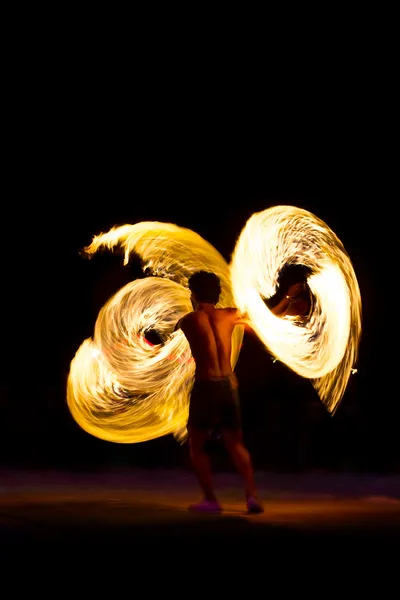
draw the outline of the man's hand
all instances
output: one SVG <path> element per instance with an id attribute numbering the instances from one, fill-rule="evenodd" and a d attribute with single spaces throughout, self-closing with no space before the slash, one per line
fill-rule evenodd
<path id="1" fill-rule="evenodd" d="M 295 298 L 299 295 L 304 292 L 306 288 L 306 284 L 303 282 L 299 282 L 289 286 L 288 290 L 286 295 L 292 297 L 290 298 Z"/>

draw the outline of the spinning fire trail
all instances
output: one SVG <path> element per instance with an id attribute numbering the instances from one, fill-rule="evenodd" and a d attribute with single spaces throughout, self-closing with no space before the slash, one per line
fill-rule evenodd
<path id="1" fill-rule="evenodd" d="M 152 275 L 130 282 L 109 299 L 99 313 L 92 338 L 84 340 L 71 362 L 67 388 L 67 402 L 74 419 L 88 433 L 105 440 L 121 443 L 141 442 L 172 433 L 180 441 L 185 440 L 190 390 L 193 383 L 194 365 L 186 338 L 180 330 L 174 332 L 175 323 L 192 308 L 187 283 L 191 274 L 200 269 L 214 271 L 221 279 L 222 291 L 218 307 L 235 306 L 248 315 L 252 326 L 270 353 L 300 375 L 310 379 L 328 411 L 333 414 L 340 403 L 357 360 L 361 329 L 361 296 L 356 276 L 350 259 L 339 239 L 325 223 L 308 211 L 292 206 L 276 206 L 252 215 L 240 234 L 229 265 L 215 248 L 194 231 L 170 223 L 144 222 L 115 228 L 94 238 L 86 250 L 89 256 L 104 247 L 122 246 L 126 265 L 133 253 L 141 258 L 143 269 Z M 294 317 L 276 317 L 266 306 L 264 300 L 275 294 L 279 272 L 287 264 L 303 264 L 312 270 L 307 282 L 314 298 L 312 311 L 306 323 L 301 325 Z M 244 329 L 236 327 L 232 342 L 232 366 L 238 361 Z M 155 345 L 148 344 L 145 334 L 155 329 L 161 342 Z"/>

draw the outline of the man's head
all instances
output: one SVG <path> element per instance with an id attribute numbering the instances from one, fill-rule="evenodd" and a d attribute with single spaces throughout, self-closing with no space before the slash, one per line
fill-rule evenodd
<path id="1" fill-rule="evenodd" d="M 219 277 L 215 273 L 202 270 L 192 274 L 189 280 L 189 288 L 196 301 L 214 304 L 218 302 L 221 291 L 221 286 Z"/>

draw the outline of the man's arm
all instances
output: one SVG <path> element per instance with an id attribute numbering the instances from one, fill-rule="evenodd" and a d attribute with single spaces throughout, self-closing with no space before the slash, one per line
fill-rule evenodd
<path id="1" fill-rule="evenodd" d="M 295 305 L 298 300 L 300 295 L 304 292 L 305 288 L 305 282 L 299 282 L 294 284 L 290 285 L 286 293 L 276 305 L 270 308 L 271 312 L 277 316 L 281 316 L 285 315 L 290 308 Z M 296 314 L 295 310 L 292 314 Z"/>
<path id="2" fill-rule="evenodd" d="M 286 295 L 281 299 L 279 303 L 272 308 L 270 309 L 273 314 L 277 316 L 281 316 L 285 314 L 291 304 L 297 300 L 295 298 L 288 295 Z"/>
<path id="3" fill-rule="evenodd" d="M 235 325 L 242 325 L 244 328 L 246 333 L 255 334 L 255 332 L 253 328 L 252 329 L 251 321 L 247 313 L 242 313 L 237 309 L 235 309 Z"/>
<path id="4" fill-rule="evenodd" d="M 283 316 L 286 312 L 290 306 L 296 302 L 296 298 L 285 295 L 279 303 L 272 308 L 270 308 L 271 312 L 277 316 Z M 244 326 L 246 333 L 255 333 L 250 320 L 247 314 L 243 314 L 238 311 L 235 320 L 235 324 Z"/>

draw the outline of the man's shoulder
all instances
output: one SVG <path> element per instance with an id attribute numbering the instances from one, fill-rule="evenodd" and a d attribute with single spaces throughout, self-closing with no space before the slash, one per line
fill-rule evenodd
<path id="1" fill-rule="evenodd" d="M 184 325 L 191 317 L 194 313 L 195 312 L 189 312 L 179 319 L 175 326 L 175 330 L 176 330 L 183 327 L 181 326 Z"/>
<path id="2" fill-rule="evenodd" d="M 238 317 L 240 313 L 237 308 L 233 307 L 226 307 L 218 309 L 218 311 L 221 316 L 222 320 L 233 321 L 235 321 Z"/>
<path id="3" fill-rule="evenodd" d="M 233 307 L 225 307 L 225 308 L 218 309 L 222 311 L 225 313 L 225 314 L 235 316 L 239 314 L 239 310 L 237 308 Z"/>

